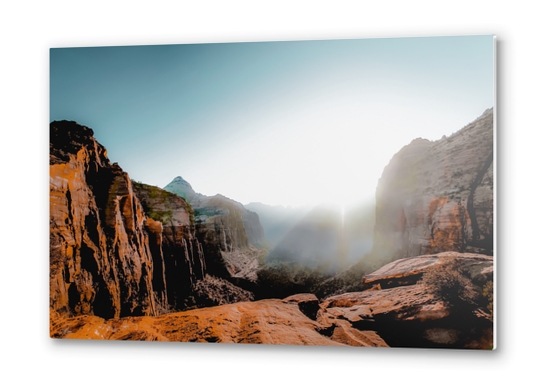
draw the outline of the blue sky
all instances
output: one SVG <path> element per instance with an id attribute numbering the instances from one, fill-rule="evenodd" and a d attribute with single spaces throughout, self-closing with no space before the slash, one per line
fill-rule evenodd
<path id="1" fill-rule="evenodd" d="M 493 36 L 488 36 L 443 37 L 177 45 L 51 49 L 50 120 L 74 120 L 93 129 L 97 140 L 107 148 L 109 158 L 120 165 L 133 179 L 163 187 L 178 175 L 189 181 L 196 191 L 209 195 L 221 193 L 243 203 L 257 201 L 269 204 L 298 205 L 342 201 L 349 203 L 371 200 L 383 169 L 395 153 L 417 137 L 435 140 L 459 130 L 493 105 Z"/>

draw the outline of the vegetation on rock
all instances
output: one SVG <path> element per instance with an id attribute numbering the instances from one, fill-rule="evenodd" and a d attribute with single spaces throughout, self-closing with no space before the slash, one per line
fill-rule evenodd
<path id="1" fill-rule="evenodd" d="M 428 292 L 452 306 L 462 303 L 473 303 L 478 295 L 474 286 L 469 278 L 465 276 L 465 269 L 458 257 L 454 256 L 441 257 L 442 262 L 438 265 L 429 269 L 424 275 L 420 282 Z"/>

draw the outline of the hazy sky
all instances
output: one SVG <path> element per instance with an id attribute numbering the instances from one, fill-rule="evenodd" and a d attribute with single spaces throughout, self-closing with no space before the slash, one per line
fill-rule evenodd
<path id="1" fill-rule="evenodd" d="M 96 139 L 107 148 L 110 160 L 118 163 L 135 180 L 164 188 L 176 175 L 185 178 L 197 192 L 209 195 L 220 193 L 243 203 L 262 202 L 267 204 L 298 205 L 373 199 L 378 179 L 394 154 L 417 137 L 437 140 L 458 130 L 493 106 L 493 36 L 445 37 L 212 44 L 51 49 L 50 120 L 73 120 L 94 130 Z"/>

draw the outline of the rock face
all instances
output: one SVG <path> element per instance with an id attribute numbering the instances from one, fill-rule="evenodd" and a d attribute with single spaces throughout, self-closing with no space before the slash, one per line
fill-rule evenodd
<path id="1" fill-rule="evenodd" d="M 174 193 L 186 199 L 195 208 L 196 221 L 201 223 L 210 222 L 214 222 L 213 217 L 218 216 L 231 216 L 226 222 L 229 226 L 227 229 L 232 239 L 232 246 L 237 247 L 245 247 L 249 243 L 255 246 L 261 246 L 264 239 L 264 230 L 256 213 L 247 209 L 240 203 L 219 194 L 210 197 L 195 192 L 190 184 L 179 175 L 163 189 L 165 190 Z"/>
<path id="2" fill-rule="evenodd" d="M 451 136 L 434 142 L 418 138 L 399 151 L 384 170 L 376 191 L 376 218 L 373 248 L 364 261 L 373 261 L 373 269 L 396 259 L 446 251 L 471 252 L 492 255 L 493 249 L 493 109 L 489 109 L 479 118 Z"/>
<path id="3" fill-rule="evenodd" d="M 260 248 L 264 240 L 264 232 L 257 214 L 248 210 L 240 203 L 219 194 L 209 197 L 195 192 L 189 183 L 179 176 L 167 185 L 164 189 L 180 196 L 185 196 L 193 208 L 196 233 L 207 259 L 207 267 L 210 274 L 235 281 L 245 280 L 253 283 L 257 277 L 256 273 L 260 266 L 260 261 L 266 256 L 266 251 Z"/>
<path id="4" fill-rule="evenodd" d="M 117 164 L 110 165 L 105 148 L 94 139 L 92 130 L 72 122 L 63 121 L 51 123 L 50 130 L 50 299 L 51 308 L 59 313 L 73 315 L 92 314 L 106 318 L 137 315 L 155 315 L 161 313 L 168 306 L 165 288 L 166 282 L 162 269 L 163 260 L 159 247 L 157 252 L 151 253 L 151 244 L 160 241 L 161 227 L 155 223 L 148 222 L 140 202 L 134 193 L 130 179 Z"/>
<path id="5" fill-rule="evenodd" d="M 156 187 L 133 182 L 117 164 L 111 164 L 104 148 L 93 137 L 93 131 L 74 122 L 63 121 L 50 124 L 50 308 L 61 315 L 94 315 L 108 319 L 128 316 L 159 315 L 174 310 L 253 299 L 250 293 L 219 279 L 206 280 L 207 270 L 204 247 L 198 239 L 193 209 L 185 199 Z M 216 293 L 216 286 L 228 288 L 220 295 Z M 213 239 L 207 246 L 210 250 L 218 241 Z M 212 256 L 209 264 L 216 269 Z"/>
<path id="6" fill-rule="evenodd" d="M 162 271 L 166 281 L 168 301 L 173 308 L 182 308 L 185 300 L 190 293 L 195 283 L 204 279 L 206 272 L 206 267 L 203 249 L 195 234 L 193 211 L 189 203 L 184 199 L 174 194 L 153 186 L 132 182 L 133 188 L 143 207 L 144 211 L 149 217 L 147 221 L 147 227 L 151 239 L 150 246 L 153 251 L 160 253 L 160 247 L 163 260 L 163 265 L 154 266 L 155 270 Z M 154 226 L 158 230 L 153 231 Z"/>

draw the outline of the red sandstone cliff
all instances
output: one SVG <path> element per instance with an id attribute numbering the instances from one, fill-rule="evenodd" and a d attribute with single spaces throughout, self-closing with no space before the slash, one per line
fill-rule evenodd
<path id="1" fill-rule="evenodd" d="M 128 176 L 117 164 L 111 165 L 104 148 L 93 137 L 93 131 L 74 122 L 63 121 L 50 123 L 50 290 L 51 309 L 62 315 L 95 315 L 105 318 L 115 318 L 127 316 L 157 315 L 181 309 L 253 300 L 252 294 L 221 279 L 207 276 L 207 264 L 213 265 L 213 258 L 206 260 L 203 246 L 197 238 L 193 209 L 185 199 L 156 187 L 134 182 Z M 211 248 L 215 242 L 211 241 L 206 248 Z"/>
<path id="2" fill-rule="evenodd" d="M 493 109 L 489 109 L 479 118 L 451 136 L 432 142 L 418 138 L 399 151 L 384 170 L 376 191 L 376 218 L 373 250 L 363 259 L 368 263 L 372 263 L 374 269 L 390 261 L 400 258 L 447 251 L 471 252 L 493 255 Z"/>
<path id="3" fill-rule="evenodd" d="M 133 190 L 143 206 L 144 212 L 148 215 L 147 226 L 151 239 L 150 245 L 152 253 L 162 254 L 163 262 L 153 268 L 159 272 L 154 276 L 164 275 L 168 302 L 174 308 L 182 308 L 193 287 L 196 282 L 204 279 L 206 272 L 205 259 L 202 246 L 195 236 L 193 213 L 191 206 L 182 198 L 159 188 L 139 183 L 133 182 Z"/>
<path id="4" fill-rule="evenodd" d="M 51 123 L 50 130 L 50 306 L 56 311 L 73 315 L 92 314 L 106 318 L 134 315 L 157 315 L 167 307 L 164 276 L 156 273 L 163 260 L 160 252 L 151 255 L 147 220 L 140 203 L 133 191 L 130 179 L 117 164 L 110 165 L 105 148 L 94 139 L 92 130 L 72 122 L 63 121 Z"/>
<path id="5" fill-rule="evenodd" d="M 252 286 L 257 278 L 257 272 L 261 266 L 259 260 L 264 258 L 268 251 L 260 248 L 264 242 L 264 232 L 259 220 L 259 216 L 254 212 L 247 210 L 241 203 L 219 194 L 212 196 L 205 196 L 196 192 L 188 182 L 179 175 L 163 189 L 186 199 L 193 208 L 196 227 L 196 234 L 203 247 L 206 257 L 208 271 L 212 274 L 243 285 Z"/>

